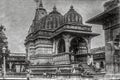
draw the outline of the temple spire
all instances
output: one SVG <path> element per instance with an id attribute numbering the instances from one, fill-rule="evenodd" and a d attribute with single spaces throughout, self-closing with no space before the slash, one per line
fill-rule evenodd
<path id="1" fill-rule="evenodd" d="M 74 10 L 74 8 L 72 4 L 70 7 L 70 10 Z"/>
<path id="2" fill-rule="evenodd" d="M 53 11 L 57 11 L 55 10 L 57 9 L 55 5 L 54 4 Z"/>
<path id="3" fill-rule="evenodd" d="M 43 7 L 43 5 L 42 0 L 39 0 L 39 8 Z"/>
<path id="4" fill-rule="evenodd" d="M 47 13 L 46 9 L 44 9 L 43 5 L 42 0 L 33 0 L 36 2 L 37 6 L 36 12 L 35 15 L 34 22 L 35 22 L 39 21 L 42 17 L 46 15 Z"/>
<path id="5" fill-rule="evenodd" d="M 37 8 L 43 8 L 43 5 L 42 0 L 33 0 L 36 2 L 37 6 Z"/>

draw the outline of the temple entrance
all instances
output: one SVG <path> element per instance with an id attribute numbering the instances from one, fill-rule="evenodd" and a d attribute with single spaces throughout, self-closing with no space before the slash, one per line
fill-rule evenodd
<path id="1" fill-rule="evenodd" d="M 65 43 L 64 39 L 60 39 L 58 43 L 58 53 L 66 52 L 65 51 Z"/>
<path id="2" fill-rule="evenodd" d="M 70 44 L 71 45 L 70 48 L 70 52 L 74 53 L 75 54 L 82 54 L 87 53 L 88 49 L 87 51 L 87 45 L 86 41 L 82 38 L 81 37 L 77 37 L 73 39 Z"/>
<path id="3" fill-rule="evenodd" d="M 87 48 L 87 44 L 85 40 L 84 39 L 80 37 L 77 37 L 73 39 L 70 44 L 71 45 L 70 48 L 70 52 L 74 54 L 74 61 L 77 62 L 82 62 L 86 61 L 86 55 L 83 54 L 87 54 L 88 50 Z"/>

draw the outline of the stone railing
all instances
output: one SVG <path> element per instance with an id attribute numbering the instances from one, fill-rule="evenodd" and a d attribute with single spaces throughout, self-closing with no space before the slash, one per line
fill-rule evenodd
<path id="1" fill-rule="evenodd" d="M 56 65 L 65 64 L 78 63 L 82 62 L 86 62 L 87 56 L 87 54 L 76 54 L 69 52 L 71 53 L 60 53 L 56 55 L 53 56 L 53 63 Z M 75 58 L 76 56 L 76 60 Z M 82 56 L 82 57 L 81 58 L 81 56 Z M 79 57 L 79 58 L 78 59 L 78 57 Z"/>
<path id="2" fill-rule="evenodd" d="M 55 54 L 53 58 L 53 62 L 55 65 L 64 64 L 70 64 L 70 55 L 72 54 L 68 53 L 60 53 L 56 55 Z"/>
<path id="3" fill-rule="evenodd" d="M 104 53 L 93 54 L 93 59 L 105 59 L 105 53 L 103 52 Z"/>

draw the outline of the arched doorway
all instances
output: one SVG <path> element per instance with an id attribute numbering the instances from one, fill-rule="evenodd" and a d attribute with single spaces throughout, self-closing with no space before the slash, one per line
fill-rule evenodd
<path id="1" fill-rule="evenodd" d="M 86 62 L 87 58 L 87 56 L 83 54 L 86 54 L 88 51 L 87 44 L 85 40 L 83 38 L 79 37 L 76 37 L 72 39 L 70 45 L 70 52 L 74 54 L 74 61 L 75 63 Z"/>
<path id="2" fill-rule="evenodd" d="M 58 43 L 58 53 L 66 52 L 65 51 L 65 43 L 64 39 L 60 39 Z"/>
<path id="3" fill-rule="evenodd" d="M 83 54 L 88 52 L 87 45 L 86 41 L 82 38 L 81 37 L 77 37 L 73 39 L 72 40 L 70 44 L 71 45 L 70 48 L 70 52 L 74 53 L 75 54 Z"/>

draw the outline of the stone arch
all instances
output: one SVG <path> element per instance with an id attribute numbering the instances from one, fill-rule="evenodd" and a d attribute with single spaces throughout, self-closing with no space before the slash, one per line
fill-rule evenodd
<path id="1" fill-rule="evenodd" d="M 64 39 L 60 39 L 58 42 L 58 47 L 57 45 L 58 49 L 58 53 L 66 52 L 65 51 L 65 40 Z"/>
<path id="2" fill-rule="evenodd" d="M 88 52 L 88 48 L 87 43 L 85 39 L 81 37 L 75 37 L 71 40 L 70 45 L 70 50 L 69 48 L 70 52 L 73 52 L 74 54 L 87 53 Z"/>
<path id="3" fill-rule="evenodd" d="M 74 38 L 80 38 L 84 39 L 84 40 L 88 46 L 88 39 L 87 39 L 84 37 L 79 37 L 73 36 L 70 40 L 70 44 L 71 42 Z"/>

